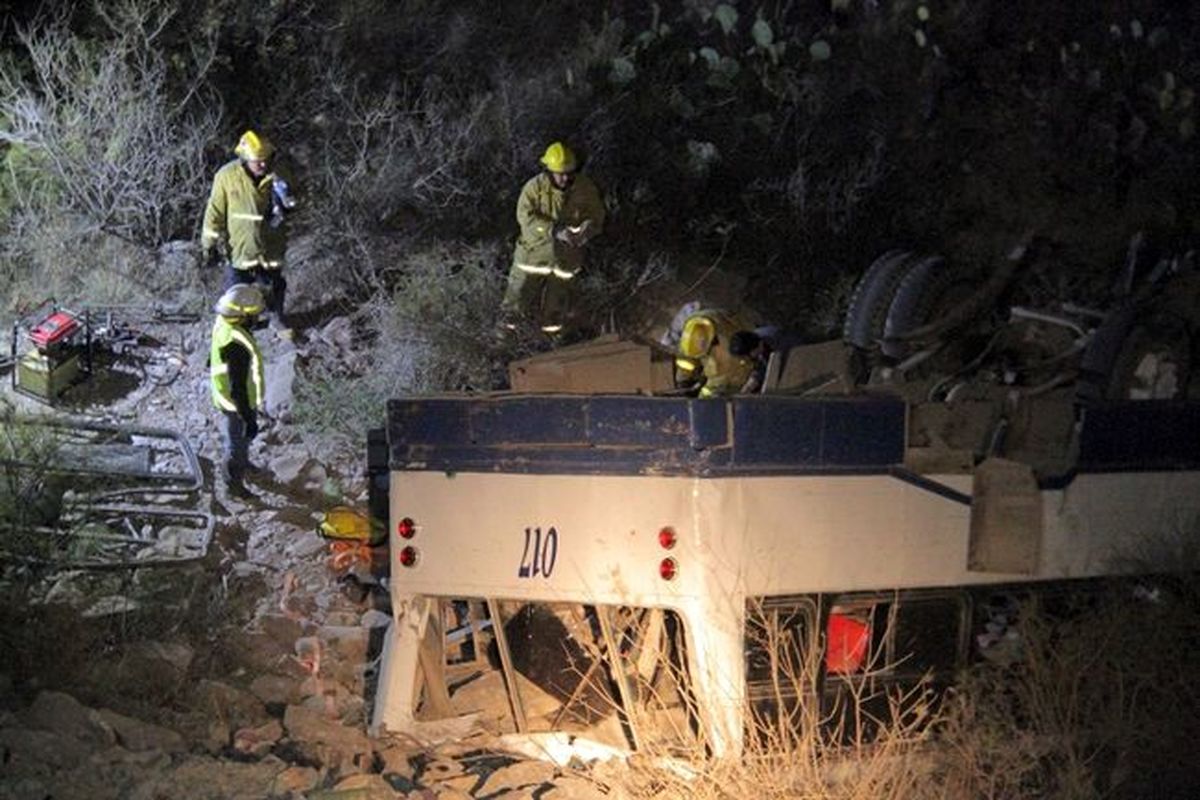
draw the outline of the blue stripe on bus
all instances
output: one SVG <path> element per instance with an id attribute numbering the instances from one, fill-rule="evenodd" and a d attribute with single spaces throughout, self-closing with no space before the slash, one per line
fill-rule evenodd
<path id="1" fill-rule="evenodd" d="M 763 396 L 710 399 L 616 396 L 504 396 L 403 398 L 389 402 L 388 446 L 390 468 L 448 471 L 634 475 L 885 474 L 904 463 L 906 406 L 895 398 L 814 399 Z M 1200 469 L 1200 403 L 1173 401 L 1129 401 L 1082 408 L 1078 462 L 1065 474 L 1038 476 L 1043 489 L 1064 487 L 1079 473 Z"/>
<path id="2" fill-rule="evenodd" d="M 458 471 L 551 472 L 613 474 L 720 474 L 825 470 L 874 473 L 903 461 L 905 406 L 892 399 L 803 400 L 764 397 L 721 400 L 603 396 L 502 396 L 498 397 L 397 399 L 389 403 L 389 444 L 393 467 Z"/>

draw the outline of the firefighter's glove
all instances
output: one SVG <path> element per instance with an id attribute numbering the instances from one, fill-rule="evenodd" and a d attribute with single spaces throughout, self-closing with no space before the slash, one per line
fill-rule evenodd
<path id="1" fill-rule="evenodd" d="M 202 253 L 204 265 L 208 268 L 216 268 L 222 266 L 225 260 L 224 249 L 219 243 L 213 243 L 204 248 Z"/>
<path id="2" fill-rule="evenodd" d="M 566 225 L 555 226 L 554 235 L 555 239 L 566 244 L 573 244 L 572 239 L 572 235 L 569 229 Z"/>
<path id="3" fill-rule="evenodd" d="M 258 425 L 257 415 L 253 414 L 245 421 L 246 436 L 248 440 L 252 440 L 259 434 L 259 423 Z"/>

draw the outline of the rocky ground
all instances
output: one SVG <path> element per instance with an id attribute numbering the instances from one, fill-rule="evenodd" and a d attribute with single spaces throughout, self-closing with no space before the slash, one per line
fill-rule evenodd
<path id="1" fill-rule="evenodd" d="M 147 322 L 117 358 L 101 354 L 93 380 L 71 391 L 55 415 L 153 426 L 182 432 L 199 456 L 206 481 L 193 502 L 215 522 L 204 558 L 172 564 L 104 569 L 25 570 L 10 564 L 4 580 L 27 587 L 26 629 L 21 632 L 29 653 L 11 654 L 13 667 L 0 675 L 0 798 L 289 798 L 308 797 L 579 798 L 611 796 L 610 782 L 581 763 L 563 767 L 500 750 L 498 743 L 476 735 L 436 744 L 369 738 L 372 677 L 389 614 L 385 548 L 336 551 L 317 532 L 322 513 L 339 504 L 366 510 L 365 455 L 306 438 L 290 419 L 296 365 L 311 358 L 344 357 L 352 346 L 345 318 L 301 330 L 294 343 L 261 332 L 268 368 L 270 422 L 252 448 L 252 459 L 266 468 L 252 483 L 253 499 L 230 499 L 211 479 L 219 452 L 218 423 L 207 396 L 208 318 L 182 322 Z M 6 389 L 7 400 L 24 412 L 45 413 L 47 408 Z"/>

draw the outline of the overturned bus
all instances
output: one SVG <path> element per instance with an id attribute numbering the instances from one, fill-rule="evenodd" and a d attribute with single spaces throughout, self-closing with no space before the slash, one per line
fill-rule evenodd
<path id="1" fill-rule="evenodd" d="M 623 752 L 700 745 L 715 756 L 739 753 L 755 716 L 807 705 L 836 720 L 853 676 L 869 674 L 876 687 L 908 685 L 922 676 L 946 676 L 997 643 L 995 608 L 1026 592 L 1073 585 L 1103 576 L 1156 572 L 1194 528 L 1200 496 L 1200 403 L 1181 400 L 1100 402 L 1060 414 L 1034 409 L 1006 452 L 971 459 L 953 445 L 971 426 L 943 403 L 931 406 L 867 392 L 845 397 L 745 396 L 722 399 L 612 395 L 497 395 L 400 398 L 389 403 L 385 445 L 379 446 L 373 465 L 389 486 L 393 621 L 388 631 L 372 722 L 377 731 L 417 736 L 463 719 L 492 733 L 557 735 Z M 801 680 L 781 674 L 807 659 L 817 667 Z M 974 440 L 995 434 L 977 424 Z"/>

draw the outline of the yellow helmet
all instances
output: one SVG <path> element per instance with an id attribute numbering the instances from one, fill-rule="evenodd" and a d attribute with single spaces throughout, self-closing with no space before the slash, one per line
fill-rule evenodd
<path id="1" fill-rule="evenodd" d="M 235 148 L 235 154 L 247 161 L 267 161 L 273 154 L 275 149 L 272 143 L 265 137 L 252 130 L 247 130 L 240 138 Z"/>
<path id="2" fill-rule="evenodd" d="M 561 142 L 555 141 L 548 146 L 541 159 L 541 163 L 545 166 L 548 171 L 558 173 L 567 173 L 574 172 L 577 167 L 577 161 L 574 153 Z"/>
<path id="3" fill-rule="evenodd" d="M 265 303 L 263 293 L 259 286 L 248 284 L 236 284 L 226 291 L 214 306 L 214 310 L 221 316 L 234 318 L 256 316 L 264 311 Z"/>
<path id="4" fill-rule="evenodd" d="M 716 338 L 716 325 L 710 317 L 697 315 L 686 320 L 682 332 L 680 342 L 680 353 L 687 358 L 701 358 L 709 352 Z"/>

